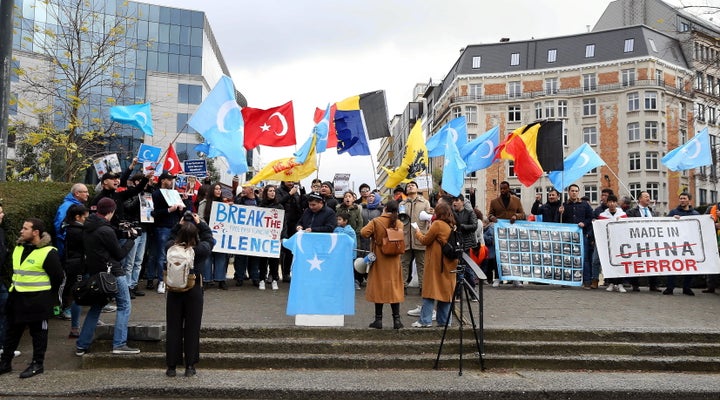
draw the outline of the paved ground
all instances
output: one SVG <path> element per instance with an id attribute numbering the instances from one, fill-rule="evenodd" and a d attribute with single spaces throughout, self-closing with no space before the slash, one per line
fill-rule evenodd
<path id="1" fill-rule="evenodd" d="M 308 398 L 317 398 L 333 387 L 343 391 L 361 384 L 370 389 L 389 372 L 375 371 L 360 372 L 362 382 L 350 371 L 200 371 L 193 384 L 179 377 L 171 390 L 161 370 L 78 370 L 79 358 L 73 355 L 74 341 L 67 338 L 69 321 L 53 320 L 50 327 L 50 340 L 45 373 L 28 380 L 19 380 L 16 375 L 30 362 L 31 348 L 27 333 L 20 348 L 24 354 L 14 360 L 14 372 L 0 377 L 0 395 L 53 396 L 92 394 L 91 387 L 113 397 L 182 395 L 172 391 L 182 387 L 188 395 L 204 397 L 240 397 L 251 398 L 278 397 L 277 393 L 264 392 L 268 381 L 294 395 L 305 392 Z M 671 296 L 648 292 L 645 286 L 640 293 L 620 293 L 542 285 L 526 285 L 520 289 L 509 285 L 493 288 L 486 285 L 484 289 L 485 328 L 565 328 L 658 331 L 718 332 L 719 324 L 720 296 L 702 293 L 698 288 L 694 297 L 682 295 L 679 289 Z M 440 385 L 450 391 L 488 390 L 494 398 L 522 398 L 518 396 L 503 397 L 503 388 L 522 388 L 523 398 L 538 398 L 566 390 L 576 393 L 579 388 L 599 393 L 597 387 L 631 394 L 642 399 L 643 388 L 659 388 L 674 384 L 674 393 L 690 390 L 691 398 L 720 398 L 720 380 L 713 374 L 562 373 L 534 371 L 468 371 L 464 377 L 457 378 L 457 371 L 424 371 L 418 372 L 394 371 L 389 386 L 377 385 L 378 397 L 389 398 L 388 393 L 397 393 L 400 399 L 404 389 L 432 391 Z M 230 281 L 229 290 L 208 289 L 205 294 L 204 325 L 236 325 L 244 327 L 292 326 L 295 320 L 285 314 L 288 286 L 281 283 L 279 291 L 260 291 L 251 285 L 237 287 Z M 134 299 L 131 323 L 164 322 L 165 297 L 149 290 L 146 296 Z M 356 315 L 346 317 L 346 327 L 363 328 L 373 319 L 373 305 L 365 301 L 363 289 L 356 294 Z M 421 302 L 417 288 L 409 288 L 409 293 L 401 309 L 406 327 L 415 319 L 404 314 Z M 93 347 L 92 351 L 111 351 L 108 343 Z M 114 314 L 103 314 L 101 319 L 111 324 L 114 320 Z M 388 306 L 384 323 L 387 330 L 391 324 Z"/>

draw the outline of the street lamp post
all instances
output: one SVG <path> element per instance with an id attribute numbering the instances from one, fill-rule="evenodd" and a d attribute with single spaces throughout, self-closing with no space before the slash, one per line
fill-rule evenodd
<path id="1" fill-rule="evenodd" d="M 6 181 L 7 157 L 8 126 L 10 91 L 10 80 L 12 60 L 13 18 L 14 0 L 0 0 L 0 96 L 0 181 Z"/>

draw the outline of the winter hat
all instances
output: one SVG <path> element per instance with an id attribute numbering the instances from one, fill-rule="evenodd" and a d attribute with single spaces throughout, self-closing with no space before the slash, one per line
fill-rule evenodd
<path id="1" fill-rule="evenodd" d="M 104 197 L 97 203 L 96 210 L 98 214 L 104 216 L 110 214 L 116 210 L 116 203 L 112 199 L 108 197 Z"/>

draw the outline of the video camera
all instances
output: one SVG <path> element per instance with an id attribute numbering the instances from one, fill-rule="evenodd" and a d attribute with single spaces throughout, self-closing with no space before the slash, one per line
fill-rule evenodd
<path id="1" fill-rule="evenodd" d="M 194 224 L 194 216 L 192 212 L 188 210 L 183 213 L 182 219 L 187 222 L 193 222 Z"/>
<path id="2" fill-rule="evenodd" d="M 142 226 L 139 222 L 123 221 L 118 224 L 119 231 L 120 233 L 120 237 L 126 239 L 134 239 L 141 235 L 143 230 Z"/>

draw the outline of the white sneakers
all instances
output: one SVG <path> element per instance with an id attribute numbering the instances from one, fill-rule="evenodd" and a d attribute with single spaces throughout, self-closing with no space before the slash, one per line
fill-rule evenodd
<path id="1" fill-rule="evenodd" d="M 492 285 L 492 287 L 496 288 L 499 287 L 500 283 L 500 280 L 498 279 L 494 279 Z"/>
<path id="2" fill-rule="evenodd" d="M 157 293 L 160 294 L 164 294 L 166 290 L 165 282 L 161 281 L 159 283 L 158 281 Z"/>
<path id="3" fill-rule="evenodd" d="M 422 308 L 419 304 L 415 309 L 409 310 L 407 313 L 407 315 L 412 316 L 419 317 L 421 312 L 421 308 Z M 432 320 L 436 320 L 436 310 L 433 310 L 432 316 Z"/>
<path id="4" fill-rule="evenodd" d="M 621 284 L 609 284 L 606 290 L 606 291 L 610 292 L 615 291 L 622 293 L 626 293 L 627 292 L 623 285 Z"/>
<path id="5" fill-rule="evenodd" d="M 271 289 L 275 291 L 279 289 L 278 286 L 278 284 L 276 280 L 273 280 L 271 284 Z"/>
<path id="6" fill-rule="evenodd" d="M 266 290 L 266 285 L 264 280 L 261 280 L 259 283 L 259 290 Z"/>
<path id="7" fill-rule="evenodd" d="M 611 283 L 610 283 L 607 288 L 606 291 L 611 292 L 615 290 L 615 285 Z"/>
<path id="8" fill-rule="evenodd" d="M 21 351 L 17 350 L 15 350 L 14 353 L 14 357 L 17 357 L 21 355 L 22 354 Z M 4 349 L 0 348 L 0 355 L 3 354 Z"/>
<path id="9" fill-rule="evenodd" d="M 412 328 L 413 327 L 418 328 L 428 328 L 432 327 L 432 324 L 426 324 L 428 325 L 423 324 L 418 321 L 411 323 Z"/>

